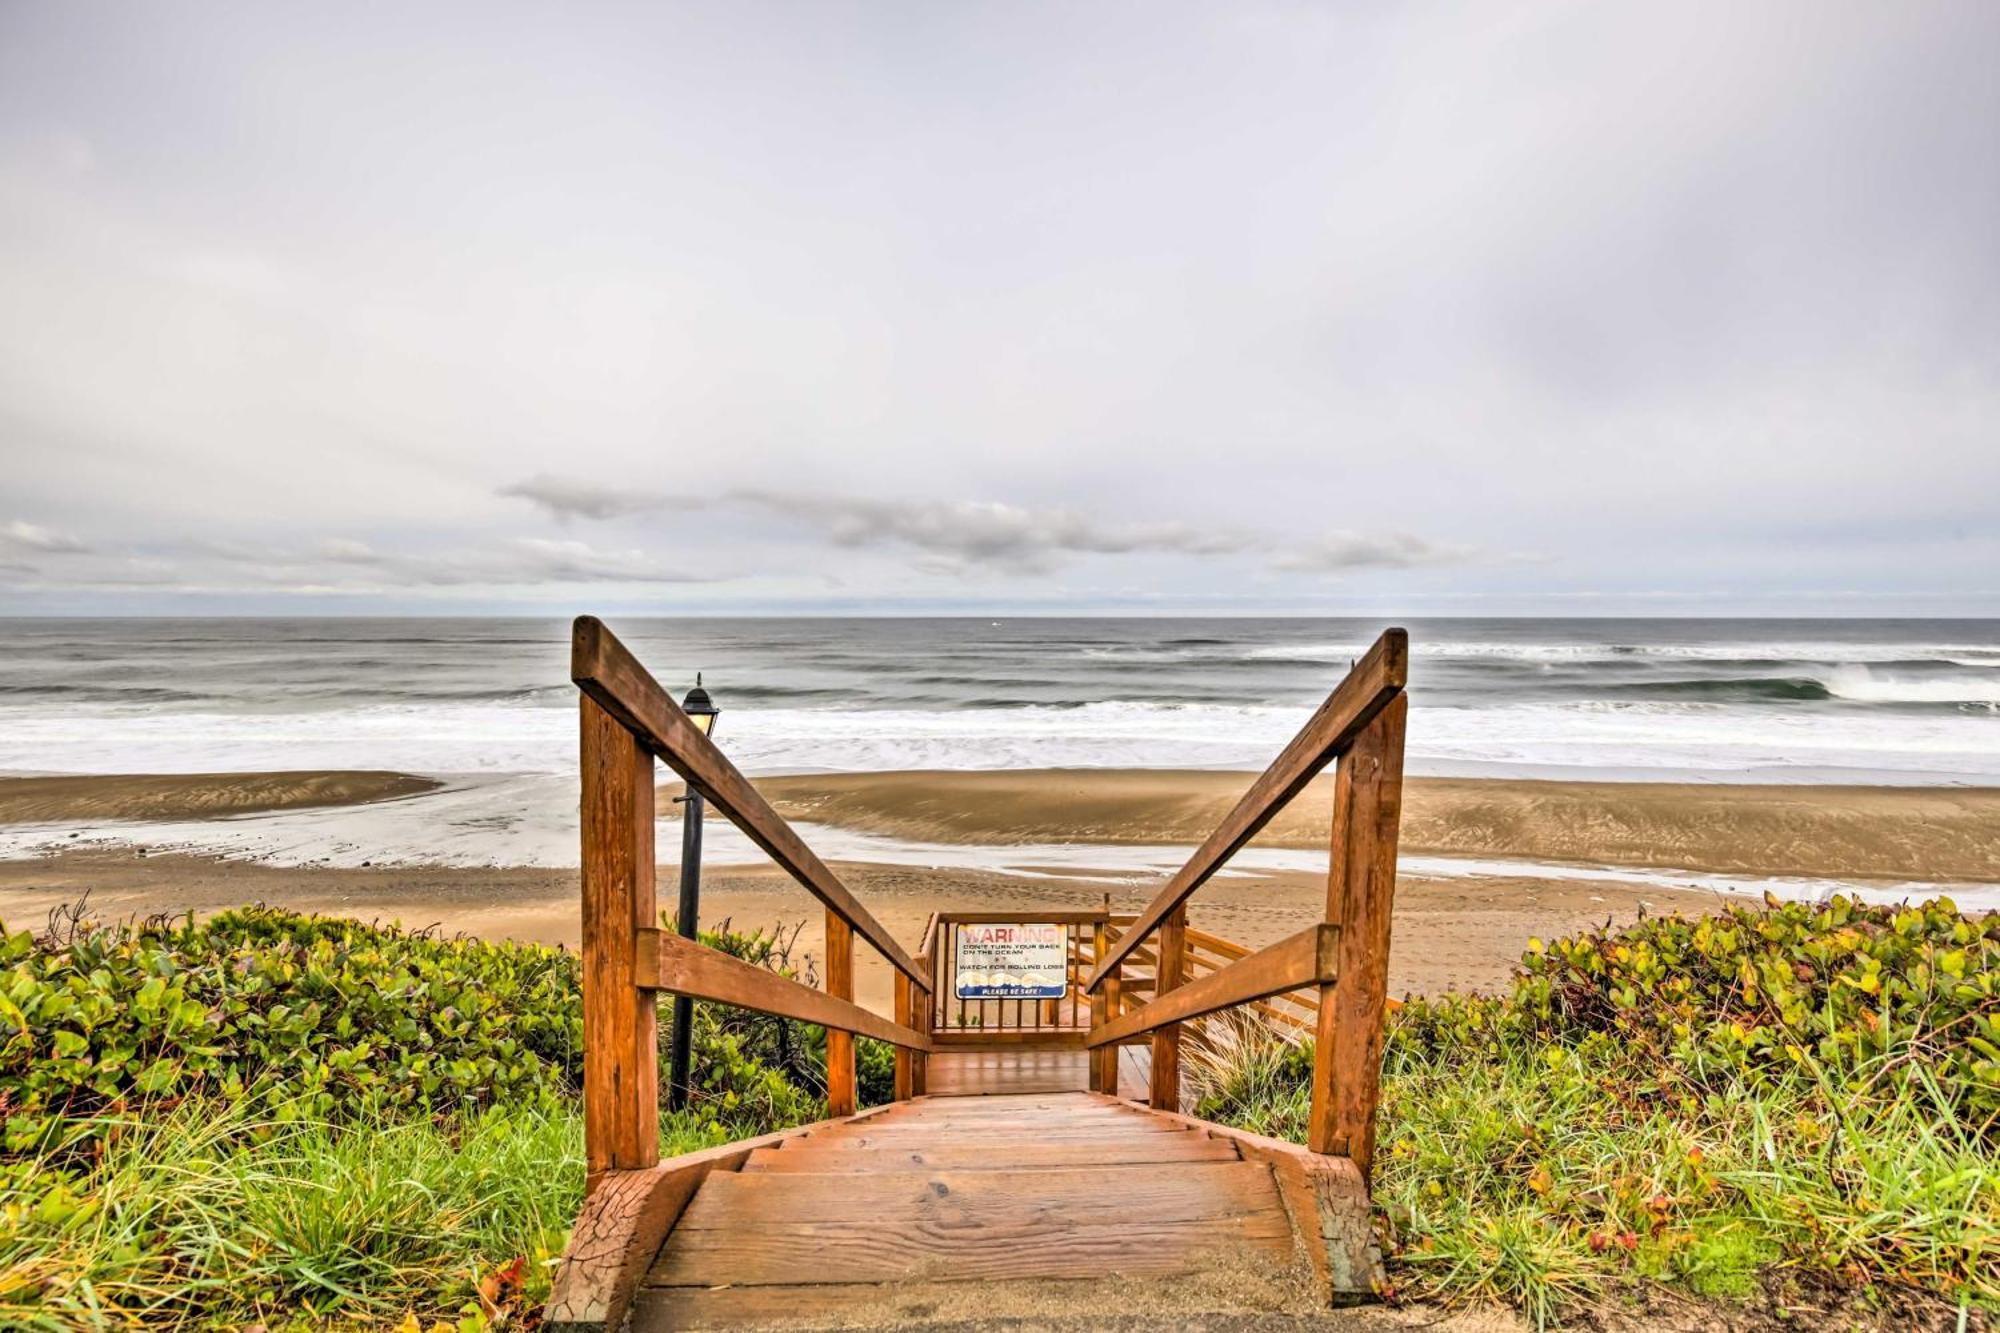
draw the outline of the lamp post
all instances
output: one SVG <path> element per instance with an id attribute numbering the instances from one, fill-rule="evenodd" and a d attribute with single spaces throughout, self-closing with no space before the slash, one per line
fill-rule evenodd
<path id="1" fill-rule="evenodd" d="M 676 929 L 681 937 L 693 940 L 698 935 L 700 864 L 705 803 L 701 795 L 690 787 L 686 795 L 677 800 L 683 804 L 683 833 Z M 691 998 L 676 994 L 673 1003 L 669 1060 L 669 1108 L 677 1112 L 686 1106 L 689 1093 L 693 1007 Z M 719 713 L 697 674 L 697 684 L 687 693 L 681 707 L 690 720 L 704 735 L 712 738 Z"/>

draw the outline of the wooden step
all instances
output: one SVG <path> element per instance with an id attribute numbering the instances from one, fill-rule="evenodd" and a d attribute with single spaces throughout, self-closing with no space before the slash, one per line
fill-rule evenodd
<path id="1" fill-rule="evenodd" d="M 958 1144 L 904 1146 L 867 1152 L 799 1147 L 755 1150 L 745 1162 L 742 1172 L 826 1172 L 843 1174 L 940 1169 L 991 1169 L 999 1159 L 1018 1170 L 1089 1165 L 1234 1161 L 1241 1159 L 1237 1148 L 1226 1140 L 1194 1135 L 1156 1135 L 1104 1144 L 1041 1144 L 1030 1141 L 980 1145 Z"/>
<path id="2" fill-rule="evenodd" d="M 858 1128 L 851 1132 L 834 1131 L 802 1137 L 786 1145 L 783 1152 L 811 1147 L 838 1146 L 851 1149 L 894 1148 L 928 1144 L 1030 1141 L 1042 1143 L 1119 1142 L 1156 1137 L 1184 1136 L 1189 1132 L 1170 1126 L 1141 1125 L 1059 1128 L 1031 1134 L 1003 1133 L 981 1128 L 914 1127 L 899 1129 L 891 1126 Z"/>
<path id="3" fill-rule="evenodd" d="M 1169 1171 L 1142 1165 L 1031 1171 L 933 1171 L 920 1175 L 711 1174 L 670 1236 L 647 1280 L 652 1287 L 795 1284 L 805 1275 L 823 1272 L 844 1282 L 957 1281 L 1187 1273 L 1250 1253 L 1289 1254 L 1293 1235 L 1268 1167 L 1258 1163 L 1184 1163 Z"/>

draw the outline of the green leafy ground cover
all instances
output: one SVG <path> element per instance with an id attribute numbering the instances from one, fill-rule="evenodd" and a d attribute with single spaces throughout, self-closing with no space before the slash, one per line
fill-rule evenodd
<path id="1" fill-rule="evenodd" d="M 2000 1299 L 2000 920 L 1969 921 L 1943 902 L 1901 913 L 1838 904 L 1740 910 L 1695 922 L 1666 918 L 1531 950 L 1510 994 L 1410 1003 L 1391 1020 L 1377 1173 L 1394 1283 L 1405 1296 L 1505 1299 L 1542 1323 L 1588 1321 L 1653 1288 L 1767 1308 L 1834 1292 L 1890 1325 L 1979 1323 Z M 538 1307 L 582 1191 L 577 960 L 561 952 L 248 909 L 210 919 L 104 929 L 71 921 L 39 934 L 0 934 L 0 1327 L 398 1325 L 519 1323 Z M 823 1033 L 703 1005 L 697 1009 L 696 1104 L 661 1120 L 664 1151 L 677 1152 L 815 1118 L 823 1112 Z M 1311 1052 L 1244 1025 L 1194 1059 L 1203 1115 L 1295 1139 L 1303 1133 Z M 787 939 L 725 930 L 707 942 L 780 971 L 796 971 Z M 887 1097 L 891 1052 L 862 1043 L 863 1102 Z"/>
<path id="2" fill-rule="evenodd" d="M 71 917 L 41 934 L 0 932 L 0 1326 L 231 1325 L 448 1317 L 474 1325 L 537 1308 L 583 1192 L 579 962 L 561 950 L 456 939 L 257 908 L 208 919 L 101 928 Z M 697 1005 L 694 1093 L 689 1111 L 662 1118 L 663 1151 L 674 1154 L 822 1116 L 825 1036 L 818 1029 Z M 788 939 L 724 929 L 704 942 L 783 973 L 793 971 Z M 887 1097 L 891 1055 L 862 1042 L 862 1096 Z"/>
<path id="3" fill-rule="evenodd" d="M 1653 1285 L 1772 1308 L 1837 1301 L 1882 1314 L 1889 1326 L 1982 1324 L 2000 1297 L 2000 915 L 1970 920 L 1944 899 L 1909 910 L 1865 908 L 1843 899 L 1821 908 L 1771 904 L 1694 920 L 1668 917 L 1532 948 L 1509 995 L 1415 1001 L 1394 1014 L 1388 1034 L 1375 1189 L 1391 1236 L 1391 1277 L 1409 1295 L 1504 1298 L 1540 1322 L 1617 1308 Z M 1197 1062 L 1201 1115 L 1303 1142 L 1312 1051 L 1239 1026 Z"/>

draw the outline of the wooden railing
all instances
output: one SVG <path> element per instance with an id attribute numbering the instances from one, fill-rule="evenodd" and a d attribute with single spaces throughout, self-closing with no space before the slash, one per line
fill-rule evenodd
<path id="1" fill-rule="evenodd" d="M 802 840 L 609 630 L 593 617 L 580 617 L 573 626 L 572 679 L 581 691 L 582 945 L 585 1061 L 584 1094 L 586 1160 L 593 1183 L 606 1172 L 649 1169 L 659 1161 L 656 993 L 663 991 L 821 1025 L 828 1033 L 828 1099 L 832 1115 L 851 1114 L 855 1108 L 854 1033 L 896 1046 L 896 1096 L 906 1098 L 922 1090 L 931 1004 L 911 998 L 932 987 L 930 959 L 913 959 Z M 818 990 L 660 929 L 656 899 L 654 841 L 656 756 L 825 906 L 828 962 L 825 990 Z M 896 1017 L 887 1020 L 853 1002 L 852 947 L 856 935 L 881 953 L 895 971 Z"/>
<path id="2" fill-rule="evenodd" d="M 1315 1153 L 1352 1158 L 1365 1181 L 1372 1165 L 1402 786 L 1408 652 L 1406 632 L 1393 628 L 1382 635 L 1190 858 L 1123 932 L 1101 949 L 1086 988 L 1096 1000 L 1086 1045 L 1098 1053 L 1091 1069 L 1094 1089 L 1115 1092 L 1117 1046 L 1146 1033 L 1152 1042 L 1150 1102 L 1156 1109 L 1178 1109 L 1181 1024 L 1240 1004 L 1289 1004 L 1289 995 L 1307 987 L 1317 999 L 1312 1019 L 1316 1045 L 1307 1146 Z M 1330 763 L 1335 765 L 1327 904 L 1321 920 L 1275 945 L 1228 959 L 1190 980 L 1186 901 Z M 1148 940 L 1152 942 L 1153 999 L 1132 1009 L 1123 1003 L 1123 968 L 1137 963 Z"/>

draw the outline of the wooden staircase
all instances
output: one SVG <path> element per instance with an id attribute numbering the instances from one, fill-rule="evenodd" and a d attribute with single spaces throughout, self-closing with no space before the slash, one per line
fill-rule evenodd
<path id="1" fill-rule="evenodd" d="M 958 928 L 982 914 L 935 915 L 915 957 L 880 924 L 605 627 L 587 616 L 576 622 L 571 676 L 581 690 L 584 1106 L 588 1191 L 543 1317 L 550 1333 L 913 1325 L 1085 1328 L 1128 1316 L 1157 1327 L 1194 1326 L 1204 1317 L 1304 1318 L 1381 1291 L 1367 1180 L 1373 1154 L 1401 786 L 1407 638 L 1392 629 L 1360 660 L 1205 842 L 1138 915 L 1025 913 L 1045 941 L 1068 950 L 1040 967 L 1058 979 L 1007 988 L 1008 1000 L 965 1002 L 991 987 L 957 985 Z M 811 1023 L 826 1029 L 829 1121 L 660 1161 L 655 1003 L 661 992 Z M 824 991 L 712 950 L 660 927 L 654 894 L 654 759 L 672 768 L 826 907 L 829 963 Z M 1185 902 L 1318 773 L 1337 759 L 1326 914 L 1293 936 L 1253 953 L 1189 930 Z M 1187 1026 L 1246 1004 L 1311 1025 L 1316 1038 L 1306 1145 L 1279 1142 L 1180 1115 L 1180 1045 Z M 855 1115 L 857 1035 L 895 1047 L 894 1101 Z M 894 969 L 895 1015 L 889 1019 L 853 1003 L 852 944 L 873 946 Z"/>
<path id="2" fill-rule="evenodd" d="M 958 1316 L 1035 1318 L 1057 1308 L 1101 1308 L 1105 1283 L 1144 1285 L 1150 1302 L 1170 1298 L 1176 1308 L 1205 1311 L 1282 1309 L 1310 1286 L 1296 1266 L 1302 1256 L 1271 1165 L 1244 1157 L 1237 1144 L 1100 1094 L 1062 1093 L 966 1098 L 924 1098 L 811 1131 L 750 1153 L 738 1170 L 709 1172 L 670 1234 L 635 1297 L 633 1331 L 885 1324 Z"/>

